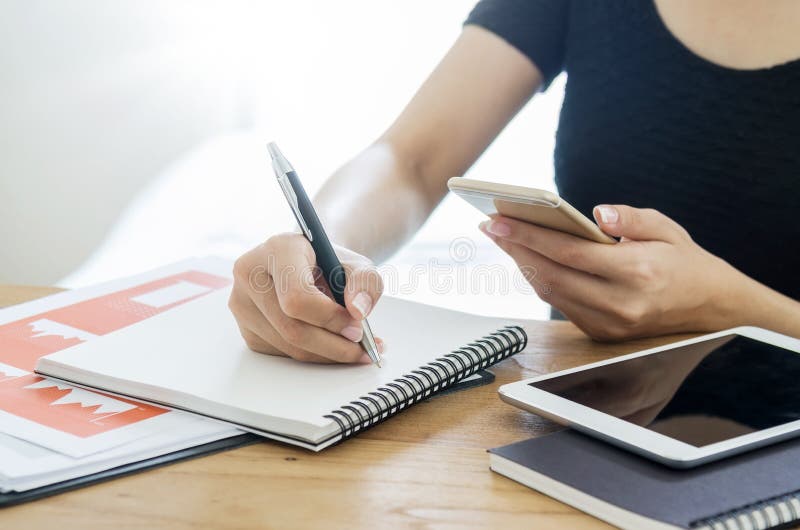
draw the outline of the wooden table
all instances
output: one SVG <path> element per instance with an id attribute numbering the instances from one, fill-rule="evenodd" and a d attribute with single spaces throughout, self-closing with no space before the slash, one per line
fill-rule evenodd
<path id="1" fill-rule="evenodd" d="M 317 454 L 270 441 L 169 466 L 0 511 L 0 528 L 7 529 L 181 529 L 248 529 L 252 528 L 303 529 L 412 528 L 416 529 L 611 528 L 606 524 L 490 471 L 486 449 L 556 430 L 554 424 L 501 402 L 496 393 L 499 385 L 525 378 L 599 360 L 676 340 L 663 338 L 612 345 L 594 343 L 568 322 L 537 322 L 528 329 L 529 343 L 525 351 L 495 367 L 495 383 L 428 400 L 340 445 Z M 56 290 L 47 288 L 0 286 L 0 307 L 43 296 Z"/>

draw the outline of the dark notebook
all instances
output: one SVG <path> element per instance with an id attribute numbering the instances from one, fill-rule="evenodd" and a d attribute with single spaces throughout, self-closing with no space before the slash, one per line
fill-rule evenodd
<path id="1" fill-rule="evenodd" d="M 622 528 L 759 529 L 790 528 L 800 524 L 800 440 L 789 441 L 688 470 L 672 469 L 571 430 L 556 433 L 490 450 L 491 469 L 510 478 Z"/>

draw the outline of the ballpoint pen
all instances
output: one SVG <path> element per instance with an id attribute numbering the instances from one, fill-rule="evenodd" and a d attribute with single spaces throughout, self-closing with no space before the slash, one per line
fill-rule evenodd
<path id="1" fill-rule="evenodd" d="M 275 143 L 271 142 L 268 147 L 275 175 L 302 232 L 309 241 L 316 255 L 317 264 L 330 288 L 334 299 L 340 306 L 345 306 L 344 294 L 346 285 L 346 278 L 345 271 L 336 254 L 310 200 L 307 195 L 293 167 L 283 155 Z M 380 368 L 382 364 L 380 355 L 368 321 L 365 317 L 361 322 L 363 333 L 360 343 L 373 363 Z"/>

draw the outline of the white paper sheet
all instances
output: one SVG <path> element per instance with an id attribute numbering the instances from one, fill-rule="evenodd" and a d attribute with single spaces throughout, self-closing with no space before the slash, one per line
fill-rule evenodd
<path id="1" fill-rule="evenodd" d="M 336 429 L 334 423 L 324 415 L 389 383 L 431 361 L 513 322 L 506 319 L 494 319 L 452 311 L 388 297 L 381 299 L 370 318 L 373 331 L 389 345 L 382 369 L 371 365 L 327 365 L 300 363 L 291 359 L 252 352 L 244 344 L 227 304 L 228 293 L 220 290 L 176 309 L 153 318 L 144 326 L 133 327 L 66 351 L 47 356 L 38 367 L 47 373 L 86 385 L 97 386 L 125 394 L 167 403 L 259 429 L 319 441 Z"/>
<path id="2" fill-rule="evenodd" d="M 0 410 L 0 424 L 5 433 L 24 439 L 71 457 L 78 458 L 98 453 L 168 430 L 178 430 L 188 427 L 197 421 L 196 415 L 180 411 L 167 410 L 164 414 L 91 436 L 82 437 L 11 414 Z M 208 421 L 201 417 L 201 421 Z"/>
<path id="3" fill-rule="evenodd" d="M 9 435 L 0 434 L 0 491 L 22 491 L 98 472 L 129 463 L 136 462 L 171 452 L 241 434 L 241 431 L 219 423 L 211 422 L 201 418 L 194 418 L 192 422 L 187 422 L 180 427 L 154 434 L 113 449 L 82 458 L 72 458 Z"/>
<path id="4" fill-rule="evenodd" d="M 43 355 L 96 340 L 143 322 L 159 314 L 171 311 L 185 303 L 227 286 L 230 282 L 231 262 L 215 258 L 188 260 L 137 276 L 83 289 L 63 293 L 0 310 L 0 432 L 24 439 L 73 457 L 82 457 L 170 429 L 182 427 L 196 419 L 183 412 L 104 395 L 45 380 L 32 373 L 36 360 Z"/>

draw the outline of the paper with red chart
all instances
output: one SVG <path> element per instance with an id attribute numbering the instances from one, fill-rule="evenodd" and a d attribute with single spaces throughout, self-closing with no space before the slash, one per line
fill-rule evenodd
<path id="1" fill-rule="evenodd" d="M 197 416 L 154 405 L 77 387 L 38 376 L 32 372 L 39 357 L 76 345 L 130 326 L 227 286 L 231 283 L 229 262 L 213 259 L 202 259 L 183 262 L 135 277 L 61 294 L 0 310 L 0 431 L 73 457 L 81 457 L 111 448 L 150 435 L 196 421 Z"/>
<path id="2" fill-rule="evenodd" d="M 201 417 L 195 417 L 194 422 L 187 422 L 174 429 L 157 433 L 108 450 L 81 458 L 73 458 L 8 435 L 0 433 L 0 493 L 11 491 L 24 491 L 113 468 L 127 463 L 140 461 L 187 448 L 242 434 L 241 431 L 220 423 L 210 422 Z"/>

